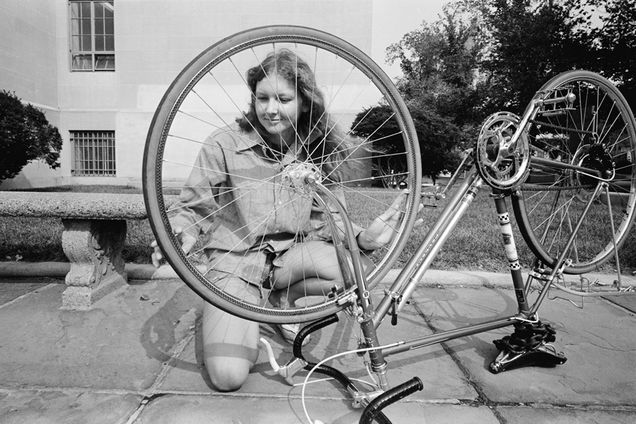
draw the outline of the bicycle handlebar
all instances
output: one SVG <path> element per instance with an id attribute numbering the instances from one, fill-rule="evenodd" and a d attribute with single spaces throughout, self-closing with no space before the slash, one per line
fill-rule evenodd
<path id="1" fill-rule="evenodd" d="M 415 392 L 423 389 L 422 381 L 417 377 L 413 377 L 413 378 L 383 393 L 370 402 L 365 409 L 360 419 L 359 424 L 370 424 L 375 420 L 377 421 L 378 416 L 381 412 L 382 409 L 399 400 Z"/>

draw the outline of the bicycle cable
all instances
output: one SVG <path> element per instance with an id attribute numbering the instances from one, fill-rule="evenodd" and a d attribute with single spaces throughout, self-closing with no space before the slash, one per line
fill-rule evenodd
<path id="1" fill-rule="evenodd" d="M 357 354 L 379 349 L 384 349 L 399 346 L 405 342 L 400 341 L 377 347 L 355 349 L 335 354 L 324 359 L 313 366 L 309 371 L 302 384 L 301 395 L 301 401 L 306 418 L 309 424 L 325 424 L 319 420 L 312 420 L 306 407 L 305 396 L 305 389 L 311 376 L 319 367 L 328 362 L 339 357 L 355 353 Z"/>

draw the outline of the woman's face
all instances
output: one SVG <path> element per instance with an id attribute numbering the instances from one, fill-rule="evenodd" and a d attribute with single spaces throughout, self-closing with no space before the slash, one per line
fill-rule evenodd
<path id="1" fill-rule="evenodd" d="M 283 138 L 288 142 L 292 142 L 296 139 L 295 134 L 297 126 L 297 121 L 302 110 L 302 103 L 296 92 L 295 87 L 279 75 L 275 74 L 266 76 L 256 84 L 254 104 L 257 117 L 260 123 L 269 134 L 280 137 L 271 137 L 271 142 L 277 143 L 281 143 Z"/>

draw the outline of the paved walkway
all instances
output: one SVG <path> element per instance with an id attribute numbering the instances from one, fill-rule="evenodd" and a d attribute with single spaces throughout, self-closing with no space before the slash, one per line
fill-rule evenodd
<path id="1" fill-rule="evenodd" d="M 93 310 L 81 312 L 59 310 L 64 285 L 57 280 L 4 280 L 0 304 L 0 423 L 131 423 L 140 424 L 187 423 L 307 423 L 303 409 L 301 386 L 291 387 L 271 372 L 263 351 L 245 386 L 236 393 L 220 393 L 213 390 L 201 362 L 201 343 L 198 328 L 202 302 L 184 285 L 176 280 L 138 281 L 119 287 L 98 301 Z M 497 353 L 492 341 L 510 333 L 510 328 L 480 334 L 390 357 L 389 380 L 396 385 L 417 375 L 424 383 L 424 389 L 384 410 L 393 423 L 521 423 L 636 423 L 636 313 L 636 299 L 630 298 L 620 306 L 603 299 L 586 300 L 581 310 L 566 300 L 547 301 L 541 312 L 542 320 L 550 322 L 557 330 L 556 348 L 564 352 L 569 361 L 555 368 L 523 368 L 492 375 L 486 368 Z M 381 327 L 381 342 L 393 341 L 490 319 L 515 310 L 514 293 L 503 284 L 509 277 L 494 274 L 429 272 L 426 285 L 418 289 L 396 328 L 385 322 Z M 344 391 L 330 380 L 307 385 L 304 395 L 309 416 L 325 423 L 357 423 L 361 411 L 352 408 Z M 314 334 L 306 355 L 318 359 L 355 346 L 355 328 L 348 322 Z M 355 378 L 369 380 L 363 365 L 355 355 L 338 358 L 329 364 Z M 280 363 L 290 358 L 290 347 L 282 343 L 269 326 L 263 326 L 262 334 L 271 341 Z"/>

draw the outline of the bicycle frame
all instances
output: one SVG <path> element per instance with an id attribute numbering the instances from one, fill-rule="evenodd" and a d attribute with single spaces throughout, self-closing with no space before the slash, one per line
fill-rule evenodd
<path id="1" fill-rule="evenodd" d="M 393 306 L 397 302 L 397 312 L 401 311 L 437 254 L 474 199 L 483 181 L 473 168 L 446 207 L 425 239 L 398 276 L 376 308 L 372 303 L 356 249 L 355 239 L 350 232 L 346 231 L 348 237 L 347 244 L 353 247 L 351 254 L 361 311 L 358 320 L 365 339 L 365 347 L 372 348 L 380 346 L 376 331 Z M 387 367 L 384 357 L 414 349 L 508 326 L 520 321 L 533 321 L 532 313 L 527 304 L 524 284 L 514 245 L 509 219 L 501 227 L 507 246 L 506 252 L 511 263 L 511 272 L 519 309 L 518 314 L 460 328 L 400 342 L 398 346 L 370 351 L 371 369 L 378 374 L 381 388 L 386 389 L 386 380 L 384 376 Z M 495 201 L 500 218 L 508 215 L 503 196 L 496 196 Z M 344 212 L 344 207 L 338 203 L 338 199 L 324 187 L 318 190 L 326 196 Z M 464 169 L 460 167 L 456 172 L 460 172 Z"/>
<path id="2" fill-rule="evenodd" d="M 390 78 L 363 52 L 336 36 L 304 27 L 280 25 L 255 28 L 225 38 L 199 54 L 178 74 L 159 103 L 147 136 L 143 163 L 144 198 L 158 245 L 181 279 L 205 300 L 226 312 L 256 322 L 279 324 L 310 322 L 297 335 L 292 349 L 296 358 L 281 369 L 265 340 L 272 367 L 290 383 L 294 373 L 310 365 L 301 355 L 302 340 L 311 332 L 337 321 L 337 312 L 352 314 L 364 336 L 357 351 L 368 353 L 380 390 L 363 394 L 341 374 L 336 377 L 354 397 L 354 404 L 368 403 L 363 416 L 376 414 L 396 393 L 402 397 L 422 385 L 413 380 L 388 390 L 386 356 L 513 325 L 513 334 L 494 342 L 500 353 L 489 369 L 496 373 L 516 363 L 519 353 L 546 366 L 566 362 L 549 342 L 555 340 L 549 324 L 541 324 L 536 313 L 553 286 L 568 292 L 563 274 L 580 275 L 598 269 L 616 254 L 619 288 L 618 250 L 632 226 L 636 214 L 636 121 L 626 100 L 609 80 L 588 71 L 570 70 L 554 76 L 537 91 L 522 117 L 506 111 L 490 115 L 484 120 L 473 154 L 466 158 L 447 183 L 445 208 L 394 281 L 387 284 L 384 296 L 371 298 L 371 289 L 384 277 L 409 239 L 420 199 L 421 177 L 417 131 L 407 107 Z M 239 136 L 243 130 L 234 128 L 226 120 L 228 112 L 235 110 L 244 117 L 242 102 L 246 99 L 233 89 L 246 82 L 239 65 L 293 47 L 293 54 L 313 58 L 312 72 L 328 68 L 327 96 L 321 102 L 334 107 L 328 116 L 330 123 L 316 133 L 325 138 L 338 126 L 352 124 L 342 148 L 300 153 L 312 140 L 315 127 L 303 135 L 294 127 L 303 149 L 283 149 L 274 158 L 264 152 L 262 158 L 278 168 L 269 181 L 259 181 L 249 189 L 263 190 L 264 184 L 281 185 L 289 197 L 295 192 L 322 209 L 320 231 L 326 225 L 327 240 L 333 242 L 342 276 L 323 272 L 319 256 L 308 255 L 302 266 L 303 276 L 320 280 L 302 293 L 308 300 L 296 306 L 292 286 L 303 281 L 269 280 L 271 290 L 261 290 L 258 300 L 237 294 L 206 275 L 215 265 L 200 271 L 194 252 L 185 253 L 170 219 L 186 205 L 166 203 L 167 190 L 206 170 L 215 177 L 209 181 L 226 178 L 230 183 L 222 193 L 233 194 L 231 177 L 246 177 L 236 170 L 192 165 L 197 145 L 207 145 L 211 125 L 214 137 L 227 128 L 229 139 Z M 395 322 L 441 249 L 485 184 L 491 189 L 518 309 L 488 316 L 488 321 L 381 345 L 376 332 L 388 314 Z M 395 237 L 373 252 L 361 252 L 353 230 L 354 224 L 365 224 L 380 207 L 386 207 L 390 193 L 369 188 L 385 177 L 381 169 L 395 170 L 412 191 L 406 195 L 406 207 L 392 205 L 389 209 Z M 269 258 L 268 234 L 258 228 L 286 206 L 283 202 L 273 203 L 267 219 L 244 214 L 254 220 L 239 229 L 234 236 L 246 236 L 234 246 L 222 244 L 219 251 L 265 255 Z M 506 200 L 509 195 L 520 232 L 536 259 L 525 282 L 522 276 Z M 321 183 L 342 184 L 340 195 L 351 189 L 352 221 L 337 197 Z M 313 239 L 313 229 L 294 227 L 289 234 L 292 247 Z M 341 168 L 344 178 L 329 178 L 346 161 L 361 160 L 365 171 L 351 176 L 347 165 Z M 225 223 L 230 201 L 200 217 L 208 223 L 220 217 Z M 388 106 L 389 117 L 372 116 L 372 99 L 381 99 L 379 105 Z M 396 137 L 398 150 L 378 156 L 384 140 Z M 301 225 L 308 217 L 285 213 L 282 220 L 301 219 Z M 201 253 L 215 245 L 201 239 Z M 227 74 L 239 84 L 214 76 Z M 320 372 L 333 376 L 333 368 L 324 367 Z M 364 120 L 370 123 L 369 131 L 360 129 Z M 375 262 L 375 267 L 367 277 L 365 269 Z M 276 302 L 282 295 L 295 302 Z M 210 103 L 202 95 L 204 92 L 216 99 Z M 243 246 L 251 237 L 261 242 Z M 620 294 L 598 290 L 594 295 Z M 198 223 L 204 237 L 212 235 Z M 245 208 L 256 212 L 259 203 Z M 329 115 L 343 112 L 342 120 Z M 332 251 L 329 251 L 329 269 L 332 269 Z M 327 66 L 316 67 L 319 57 Z M 331 212 L 340 214 L 337 223 Z M 271 263 L 269 277 L 275 277 Z M 468 172 L 460 182 L 459 173 Z M 538 291 L 530 293 L 538 281 Z"/>
<path id="3" fill-rule="evenodd" d="M 600 181 L 586 206 L 586 211 L 577 223 L 555 265 L 532 305 L 527 301 L 532 275 L 524 283 L 505 198 L 508 194 L 493 189 L 493 195 L 505 252 L 509 264 L 518 310 L 516 314 L 395 343 L 391 347 L 381 348 L 377 335 L 377 329 L 389 313 L 397 315 L 408 302 L 414 290 L 421 281 L 441 248 L 447 240 L 471 204 L 484 182 L 468 155 L 450 179 L 445 192 L 453 186 L 461 172 L 467 171 L 468 173 L 417 250 L 398 275 L 377 306 L 372 305 L 357 246 L 345 208 L 329 190 L 315 181 L 308 182 L 337 207 L 344 218 L 346 243 L 350 248 L 350 256 L 346 254 L 343 245 L 336 246 L 341 264 L 347 263 L 346 257 L 352 258 L 353 276 L 345 272 L 345 284 L 349 287 L 353 284 L 357 285 L 357 295 L 339 301 L 356 303 L 360 310 L 357 317 L 364 337 L 364 347 L 369 349 L 371 368 L 376 374 L 381 389 L 386 390 L 388 386 L 386 378 L 387 363 L 384 358 L 388 356 L 524 322 L 538 323 L 537 311 L 566 262 L 569 248 L 586 213 L 593 201 L 605 186 L 597 170 L 540 158 L 532 158 L 536 162 L 584 172 Z M 525 128 L 534 118 L 541 106 L 572 102 L 570 95 L 544 101 L 538 94 L 530 104 L 514 134 L 507 143 L 500 146 L 500 154 L 511 154 L 518 146 Z"/>

